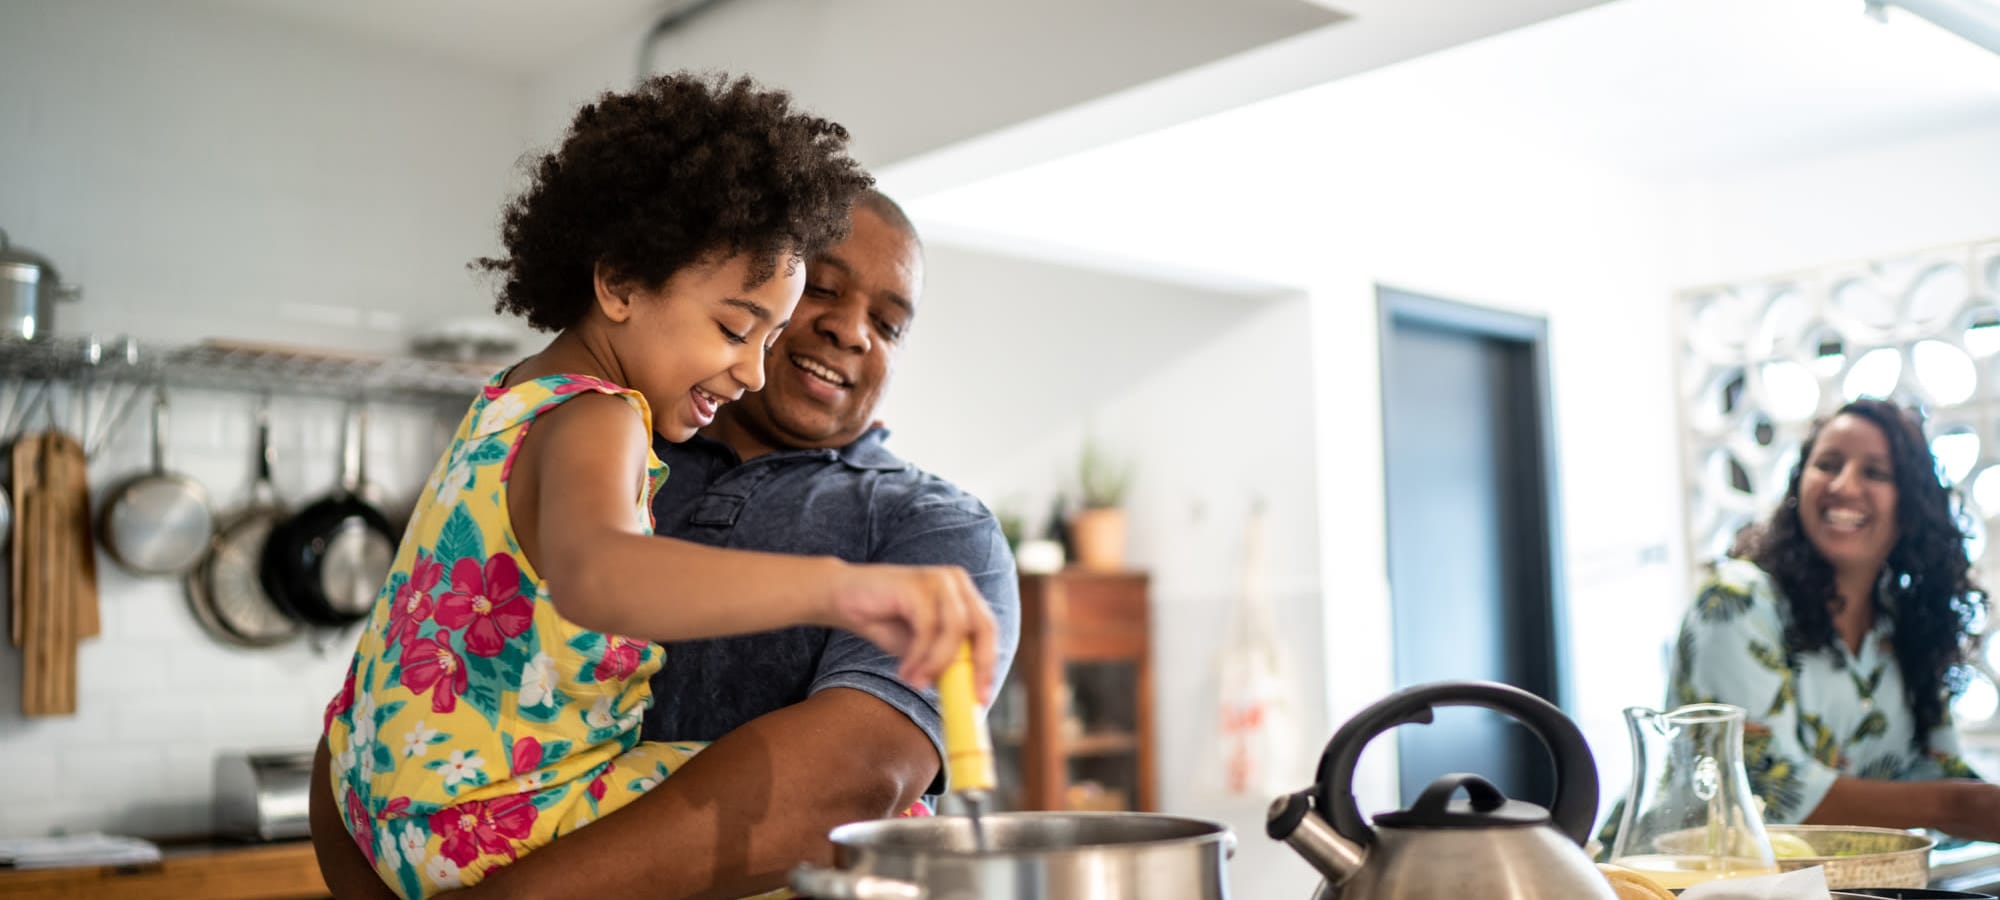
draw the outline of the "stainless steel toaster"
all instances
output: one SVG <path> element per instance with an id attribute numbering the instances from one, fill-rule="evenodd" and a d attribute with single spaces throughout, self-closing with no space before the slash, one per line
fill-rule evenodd
<path id="1" fill-rule="evenodd" d="M 310 832 L 308 803 L 313 753 L 309 751 L 267 751 L 220 754 L 216 760 L 214 778 L 215 791 L 214 820 L 216 836 L 266 841 L 309 837 Z"/>

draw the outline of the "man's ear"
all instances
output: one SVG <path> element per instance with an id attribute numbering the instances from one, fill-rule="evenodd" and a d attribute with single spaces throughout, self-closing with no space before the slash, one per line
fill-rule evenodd
<path id="1" fill-rule="evenodd" d="M 616 273 L 600 260 L 593 267 L 593 286 L 598 309 L 613 323 L 623 323 L 630 318 L 634 301 L 632 282 Z"/>

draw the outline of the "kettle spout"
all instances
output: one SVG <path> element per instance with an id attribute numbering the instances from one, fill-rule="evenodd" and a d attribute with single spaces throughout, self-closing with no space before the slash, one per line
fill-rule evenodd
<path id="1" fill-rule="evenodd" d="M 1274 839 L 1283 841 L 1322 873 L 1329 885 L 1339 885 L 1360 869 L 1367 854 L 1367 848 L 1343 837 L 1312 809 L 1312 789 L 1276 798 L 1267 812 L 1267 834 Z"/>

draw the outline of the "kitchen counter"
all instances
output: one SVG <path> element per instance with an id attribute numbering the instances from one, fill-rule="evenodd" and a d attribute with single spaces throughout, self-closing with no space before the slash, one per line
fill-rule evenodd
<path id="1" fill-rule="evenodd" d="M 298 900 L 330 896 L 319 872 L 310 841 L 302 840 L 264 844 L 214 843 L 162 845 L 162 860 L 156 863 L 19 870 L 0 868 L 0 896 L 12 900 L 215 900 Z"/>
<path id="2" fill-rule="evenodd" d="M 1996 888 L 2000 888 L 2000 844 L 1976 842 L 1967 844 L 1942 846 L 1933 852 L 1931 860 L 1931 887 L 1940 889 L 1997 893 Z"/>

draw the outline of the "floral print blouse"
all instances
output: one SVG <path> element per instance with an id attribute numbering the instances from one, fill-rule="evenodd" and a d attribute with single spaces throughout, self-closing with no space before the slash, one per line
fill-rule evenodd
<path id="1" fill-rule="evenodd" d="M 1669 684 L 1669 701 L 1676 705 L 1717 702 L 1746 708 L 1745 766 L 1768 823 L 1798 823 L 1816 808 L 1839 775 L 1896 781 L 1978 777 L 1959 755 L 1959 736 L 1949 717 L 1928 734 L 1927 752 L 1919 753 L 1914 744 L 1915 725 L 1890 641 L 1894 626 L 1886 604 L 1879 605 L 1875 625 L 1854 654 L 1839 640 L 1832 649 L 1788 654 L 1784 636 L 1791 609 L 1766 572 L 1747 560 L 1727 559 L 1714 565 L 1685 617 L 1676 646 Z"/>

